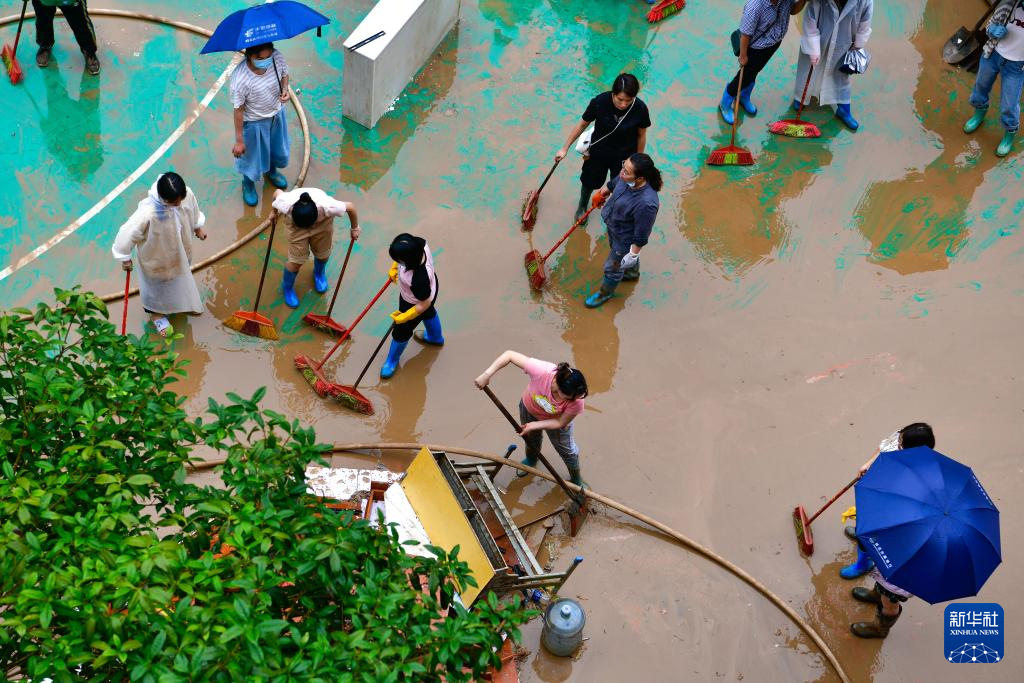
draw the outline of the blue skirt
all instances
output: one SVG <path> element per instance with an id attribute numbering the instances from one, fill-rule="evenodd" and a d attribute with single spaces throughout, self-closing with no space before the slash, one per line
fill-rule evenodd
<path id="1" fill-rule="evenodd" d="M 243 122 L 243 140 L 246 147 L 246 153 L 235 160 L 235 170 L 253 182 L 259 181 L 263 175 L 273 170 L 287 167 L 290 155 L 290 144 L 284 106 L 276 115 L 271 118 Z"/>

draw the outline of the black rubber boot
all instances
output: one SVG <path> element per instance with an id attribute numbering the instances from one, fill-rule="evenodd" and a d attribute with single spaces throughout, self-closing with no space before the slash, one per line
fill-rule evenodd
<path id="1" fill-rule="evenodd" d="M 844 532 L 845 536 L 855 542 L 858 542 L 856 531 L 856 527 L 852 525 L 844 526 Z"/>
<path id="2" fill-rule="evenodd" d="M 855 635 L 862 638 L 885 638 L 902 613 L 902 607 L 899 607 L 899 612 L 895 615 L 891 616 L 882 614 L 881 605 L 879 605 L 874 622 L 858 622 L 850 625 L 851 632 Z"/>
<path id="3" fill-rule="evenodd" d="M 578 205 L 575 214 L 575 220 L 578 221 L 585 214 L 589 207 L 591 196 L 593 191 L 585 186 L 581 185 L 581 193 Z M 587 221 L 584 221 L 583 225 L 587 225 Z"/>
<path id="4" fill-rule="evenodd" d="M 881 605 L 881 596 L 877 588 L 877 584 L 871 589 L 860 587 L 853 588 L 851 592 L 853 598 L 861 602 L 879 605 Z"/>

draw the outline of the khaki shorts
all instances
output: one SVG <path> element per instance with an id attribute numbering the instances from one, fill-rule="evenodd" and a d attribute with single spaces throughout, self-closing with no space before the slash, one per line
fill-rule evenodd
<path id="1" fill-rule="evenodd" d="M 314 257 L 320 260 L 327 260 L 331 254 L 334 225 L 334 217 L 317 222 L 309 228 L 297 228 L 289 221 L 287 227 L 287 233 L 289 241 L 288 262 L 295 265 L 302 265 L 308 260 L 309 252 L 312 251 Z"/>

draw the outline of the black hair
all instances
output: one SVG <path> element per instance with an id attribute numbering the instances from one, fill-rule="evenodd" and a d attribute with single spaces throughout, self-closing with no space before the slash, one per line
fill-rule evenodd
<path id="1" fill-rule="evenodd" d="M 900 445 L 901 449 L 907 449 L 919 446 L 926 446 L 933 449 L 935 445 L 935 437 L 931 426 L 926 423 L 913 423 L 906 426 L 900 430 Z"/>
<path id="2" fill-rule="evenodd" d="M 620 73 L 613 82 L 612 89 L 613 94 L 625 93 L 628 97 L 636 97 L 640 90 L 640 82 L 633 74 L 625 73 Z"/>
<path id="3" fill-rule="evenodd" d="M 166 202 L 175 202 L 184 199 L 187 194 L 187 190 L 185 182 L 180 175 L 174 172 L 166 172 L 159 177 L 156 185 L 158 196 Z"/>
<path id="4" fill-rule="evenodd" d="M 402 233 L 394 238 L 389 248 L 389 254 L 393 260 L 401 263 L 408 268 L 414 268 L 420 264 L 423 258 L 426 242 L 424 239 L 415 236 L 408 233 Z"/>
<path id="5" fill-rule="evenodd" d="M 310 196 L 308 192 L 303 192 L 292 208 L 290 213 L 293 224 L 297 227 L 302 228 L 307 228 L 313 225 L 319 218 L 319 211 L 317 206 Z"/>
<path id="6" fill-rule="evenodd" d="M 656 167 L 651 157 L 644 153 L 635 153 L 629 156 L 629 160 L 633 167 L 635 176 L 645 179 L 655 191 L 661 191 L 663 184 L 661 173 Z"/>
<path id="7" fill-rule="evenodd" d="M 257 45 L 251 46 L 245 48 L 244 53 L 247 58 L 259 53 L 266 48 L 270 48 L 273 52 L 274 46 L 272 42 L 268 42 Z"/>
<path id="8" fill-rule="evenodd" d="M 566 361 L 558 364 L 555 375 L 555 380 L 560 392 L 571 399 L 575 400 L 585 398 L 588 394 L 588 389 L 585 377 L 578 369 L 573 369 Z"/>

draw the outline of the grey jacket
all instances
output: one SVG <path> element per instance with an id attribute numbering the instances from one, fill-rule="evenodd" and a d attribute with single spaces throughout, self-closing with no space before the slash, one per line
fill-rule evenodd
<path id="1" fill-rule="evenodd" d="M 617 176 L 606 185 L 612 191 L 600 213 L 610 234 L 617 241 L 642 247 L 647 244 L 657 216 L 660 204 L 658 194 L 647 182 L 640 188 L 630 188 Z"/>

